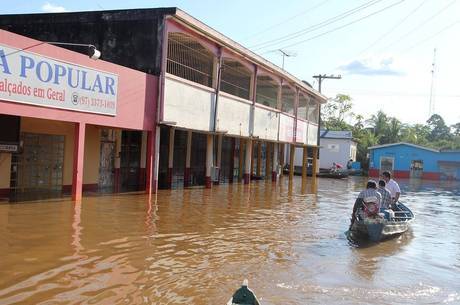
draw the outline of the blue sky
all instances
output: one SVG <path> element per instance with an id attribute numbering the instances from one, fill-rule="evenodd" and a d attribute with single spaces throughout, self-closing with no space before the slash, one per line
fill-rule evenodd
<path id="1" fill-rule="evenodd" d="M 299 78 L 309 81 L 317 88 L 317 84 L 311 76 L 315 74 L 342 74 L 342 80 L 327 80 L 323 82 L 323 93 L 331 98 L 338 93 L 349 94 L 353 99 L 354 111 L 367 117 L 380 109 L 406 123 L 424 123 L 428 117 L 432 75 L 432 65 L 435 47 L 436 51 L 433 96 L 435 113 L 442 115 L 448 124 L 460 123 L 460 89 L 458 72 L 460 68 L 460 0 L 336 0 L 244 1 L 240 0 L 226 1 L 197 0 L 183 1 L 116 1 L 112 0 L 46 1 L 32 1 L 3 2 L 0 13 L 32 13 L 56 11 L 73 11 L 130 8 L 176 6 L 234 40 L 255 51 L 281 67 L 282 60 L 281 53 L 276 49 L 282 49 L 293 55 L 285 58 L 285 69 Z"/>

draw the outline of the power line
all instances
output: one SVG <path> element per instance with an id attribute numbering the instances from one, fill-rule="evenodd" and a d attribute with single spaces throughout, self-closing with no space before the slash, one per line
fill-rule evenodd
<path id="1" fill-rule="evenodd" d="M 247 37 L 243 39 L 243 41 L 253 37 L 258 36 L 261 34 L 268 32 L 268 31 L 286 23 L 290 22 L 296 18 L 311 12 L 322 6 L 332 0 L 325 0 L 320 3 L 305 10 L 297 14 L 285 19 L 282 21 L 266 28 Z"/>
<path id="2" fill-rule="evenodd" d="M 405 34 L 395 41 L 388 45 L 383 48 L 379 49 L 382 50 L 387 49 L 398 43 L 404 38 L 405 38 L 425 25 L 433 19 L 440 15 L 443 12 L 448 8 L 453 5 L 456 1 L 457 0 L 454 0 L 450 2 L 445 6 L 438 11 L 433 15 L 426 19 L 420 23 L 415 27 Z"/>
<path id="3" fill-rule="evenodd" d="M 360 52 L 359 53 L 357 56 L 361 55 L 362 54 L 374 46 L 384 38 L 387 36 L 402 24 L 411 16 L 421 8 L 428 0 L 425 0 L 422 2 L 414 9 L 389 30 L 386 32 L 372 43 L 367 47 Z"/>
<path id="4" fill-rule="evenodd" d="M 401 3 L 405 1 L 406 0 L 399 0 L 398 2 L 394 3 L 383 8 L 370 14 L 340 26 L 319 34 L 298 42 L 282 47 L 283 48 L 287 48 L 301 44 L 307 42 L 325 35 L 336 31 L 363 20 L 386 10 L 400 4 Z"/>
<path id="5" fill-rule="evenodd" d="M 428 41 L 439 35 L 445 31 L 456 25 L 460 23 L 460 19 L 459 19 L 448 25 L 432 35 L 424 39 L 419 41 L 410 47 L 403 50 L 401 53 L 405 53 L 426 42 L 427 41 Z"/>
<path id="6" fill-rule="evenodd" d="M 275 44 L 290 40 L 296 38 L 305 34 L 321 28 L 330 24 L 341 20 L 349 16 L 369 7 L 384 0 L 372 0 L 364 4 L 347 11 L 338 15 L 316 24 L 295 32 L 273 39 L 260 43 L 256 44 L 250 47 L 253 48 L 260 49 L 268 47 Z"/>

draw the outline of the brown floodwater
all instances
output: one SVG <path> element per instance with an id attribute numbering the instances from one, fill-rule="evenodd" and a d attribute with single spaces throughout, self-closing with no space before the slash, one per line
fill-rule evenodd
<path id="1" fill-rule="evenodd" d="M 346 180 L 318 179 L 317 194 L 313 193 L 315 186 L 302 187 L 298 176 L 291 187 L 285 177 L 279 184 L 260 181 L 246 186 L 238 184 L 217 186 L 211 190 L 199 189 L 160 191 L 155 200 L 149 201 L 145 195 L 134 194 L 85 197 L 80 205 L 67 200 L 8 204 L 0 205 L 0 304 L 224 304 L 245 277 L 263 304 L 460 304 L 460 184 L 452 182 L 401 181 L 404 202 L 411 208 L 416 216 L 410 230 L 401 236 L 378 244 L 358 247 L 349 243 L 345 236 L 354 199 L 366 180 L 357 176 Z"/>

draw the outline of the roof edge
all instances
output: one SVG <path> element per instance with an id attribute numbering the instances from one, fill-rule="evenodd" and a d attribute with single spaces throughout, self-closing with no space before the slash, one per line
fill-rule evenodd
<path id="1" fill-rule="evenodd" d="M 422 146 L 410 143 L 404 142 L 397 142 L 399 143 L 394 143 L 379 145 L 368 147 L 368 150 L 376 149 L 381 148 L 400 145 L 405 145 L 413 147 L 430 151 L 435 152 L 440 152 L 440 150 L 438 150 Z"/>

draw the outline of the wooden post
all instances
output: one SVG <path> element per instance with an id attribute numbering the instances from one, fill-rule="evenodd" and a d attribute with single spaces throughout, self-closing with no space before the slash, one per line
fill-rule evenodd
<path id="1" fill-rule="evenodd" d="M 313 162 L 312 173 L 312 178 L 315 179 L 316 179 L 317 167 L 317 161 L 318 147 L 313 147 L 313 159 L 312 164 Z"/>
<path id="2" fill-rule="evenodd" d="M 208 133 L 207 137 L 207 141 L 206 160 L 206 164 L 205 183 L 205 187 L 207 188 L 211 188 L 212 186 L 212 178 L 211 178 L 213 163 L 213 135 Z"/>
<path id="3" fill-rule="evenodd" d="M 265 172 L 265 179 L 270 179 L 271 175 L 271 151 L 272 143 L 268 142 L 266 142 L 265 157 L 266 157 Z"/>
<path id="4" fill-rule="evenodd" d="M 295 150 L 295 146 L 296 145 L 292 144 L 290 146 L 290 152 L 289 169 L 289 180 L 292 181 L 294 176 L 294 166 Z"/>
<path id="5" fill-rule="evenodd" d="M 191 185 L 191 154 L 192 142 L 192 138 L 193 134 L 192 131 L 188 131 L 187 134 L 186 158 L 186 162 L 184 172 L 184 187 L 187 187 Z"/>
<path id="6" fill-rule="evenodd" d="M 256 174 L 259 178 L 261 176 L 262 156 L 262 142 L 260 141 L 258 142 L 257 159 L 257 170 Z"/>
<path id="7" fill-rule="evenodd" d="M 249 184 L 251 175 L 252 173 L 252 155 L 253 157 L 252 150 L 252 141 L 251 139 L 247 139 L 246 149 L 245 154 L 245 165 L 244 180 L 244 184 Z"/>
<path id="8" fill-rule="evenodd" d="M 307 165 L 308 165 L 307 161 L 307 157 L 308 153 L 307 146 L 304 146 L 303 148 L 303 152 L 302 169 L 302 184 L 307 178 Z"/>
<path id="9" fill-rule="evenodd" d="M 244 168 L 243 170 L 244 161 L 243 163 L 244 157 L 244 152 L 245 142 L 241 137 L 239 140 L 239 160 L 238 158 L 239 163 L 238 178 L 238 182 L 241 182 L 243 178 Z"/>

